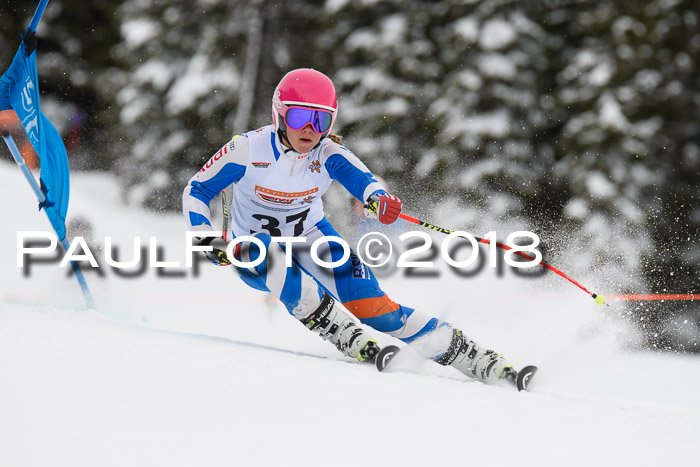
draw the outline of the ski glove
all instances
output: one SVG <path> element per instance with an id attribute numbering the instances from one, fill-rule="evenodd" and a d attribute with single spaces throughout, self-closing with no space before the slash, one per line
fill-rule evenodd
<path id="1" fill-rule="evenodd" d="M 389 194 L 373 194 L 368 198 L 367 202 L 364 206 L 364 212 L 367 217 L 378 219 L 381 224 L 390 224 L 396 221 L 401 213 L 402 201 L 396 196 Z"/>
<path id="2" fill-rule="evenodd" d="M 212 246 L 213 250 L 203 252 L 207 258 L 214 264 L 218 266 L 228 266 L 232 264 L 227 255 L 226 250 L 228 243 L 221 238 L 211 237 L 206 237 L 202 238 L 198 237 L 194 237 L 198 246 Z"/>

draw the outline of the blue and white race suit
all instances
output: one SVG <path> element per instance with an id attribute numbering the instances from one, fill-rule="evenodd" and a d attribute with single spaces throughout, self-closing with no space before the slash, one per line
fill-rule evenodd
<path id="1" fill-rule="evenodd" d="M 264 243 L 267 249 L 281 247 L 271 237 L 305 237 L 307 247 L 320 237 L 340 236 L 324 215 L 322 196 L 335 179 L 354 196 L 364 203 L 371 194 L 386 192 L 368 169 L 351 151 L 327 138 L 307 154 L 300 154 L 282 145 L 274 127 L 270 125 L 235 137 L 220 149 L 188 183 L 183 193 L 183 211 L 192 229 L 211 228 L 209 204 L 214 197 L 233 183 L 233 194 L 229 208 L 231 213 L 231 233 L 235 236 L 254 235 Z M 450 327 L 447 323 L 392 301 L 381 289 L 375 277 L 353 252 L 341 265 L 329 270 L 315 263 L 307 248 L 301 248 L 294 244 L 292 267 L 285 267 L 282 261 L 266 261 L 253 268 L 238 268 L 241 278 L 252 287 L 274 293 L 292 314 L 297 315 L 301 305 L 310 312 L 320 303 L 321 290 L 326 290 L 364 324 L 409 343 L 423 336 L 446 336 L 432 353 L 436 355 L 446 350 L 451 332 L 432 333 L 439 328 Z M 339 244 L 330 242 L 318 255 L 334 262 L 343 258 L 343 249 Z M 243 260 L 256 259 L 257 246 L 251 244 Z M 435 341 L 427 347 L 436 348 Z"/>

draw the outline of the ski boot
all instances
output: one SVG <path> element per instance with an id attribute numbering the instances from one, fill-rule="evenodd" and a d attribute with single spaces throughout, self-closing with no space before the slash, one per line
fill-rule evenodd
<path id="1" fill-rule="evenodd" d="M 459 329 L 454 329 L 451 342 L 447 351 L 435 359 L 438 363 L 445 366 L 450 365 L 469 377 L 474 378 L 489 384 L 493 384 L 503 381 L 513 382 L 518 374 L 510 364 L 500 355 L 491 350 L 482 349 L 473 341 L 466 338 Z"/>
<path id="2" fill-rule="evenodd" d="M 318 333 L 322 338 L 331 342 L 346 356 L 352 357 L 364 362 L 373 363 L 381 349 L 376 341 L 364 330 L 355 323 L 353 319 L 335 304 L 335 300 L 329 295 L 325 291 L 318 308 L 308 316 L 299 320 L 310 330 Z"/>

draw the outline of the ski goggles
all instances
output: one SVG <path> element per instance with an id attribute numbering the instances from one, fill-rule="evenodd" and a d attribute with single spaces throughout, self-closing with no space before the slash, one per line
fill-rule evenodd
<path id="1" fill-rule="evenodd" d="M 285 115 L 284 120 L 287 127 L 296 130 L 301 130 L 310 123 L 315 132 L 319 134 L 323 134 L 329 131 L 333 119 L 333 115 L 330 111 L 319 109 L 315 109 L 303 107 L 290 106 Z"/>

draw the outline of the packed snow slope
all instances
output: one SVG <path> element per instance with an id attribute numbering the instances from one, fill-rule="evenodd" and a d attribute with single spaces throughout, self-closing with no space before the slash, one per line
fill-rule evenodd
<path id="1" fill-rule="evenodd" d="M 180 262 L 182 267 L 152 268 L 126 279 L 107 266 L 85 273 L 100 310 L 86 311 L 76 282 L 59 264 L 33 264 L 27 278 L 17 266 L 17 231 L 48 231 L 50 227 L 16 167 L 2 161 L 0 171 L 4 218 L 0 238 L 2 257 L 0 275 L 0 466 L 128 466 L 337 465 L 618 466 L 697 465 L 697 441 L 700 437 L 700 358 L 632 351 L 637 336 L 612 307 L 600 307 L 558 276 L 526 280 L 506 271 L 500 276 L 488 267 L 469 279 L 438 267 L 439 277 L 408 277 L 400 271 L 382 279 L 383 288 L 396 300 L 457 323 L 468 335 L 503 354 L 518 367 L 533 363 L 541 368 L 529 393 L 520 393 L 509 387 L 489 387 L 422 359 L 406 348 L 386 374 L 350 361 L 292 319 L 278 303 L 245 286 L 231 269 L 202 264 L 198 273 L 184 267 L 184 221 L 177 215 L 156 215 L 122 203 L 118 182 L 106 175 L 73 174 L 70 215 L 88 218 L 93 228 L 92 245 L 103 249 L 107 235 L 120 249 L 120 261 L 132 257 L 136 235 L 145 248 L 153 235 L 162 249 L 160 261 Z M 382 344 L 393 340 L 380 336 Z"/>

